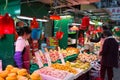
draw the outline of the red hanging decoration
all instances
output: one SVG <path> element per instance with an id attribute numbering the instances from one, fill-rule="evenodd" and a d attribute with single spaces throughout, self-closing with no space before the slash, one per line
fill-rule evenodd
<path id="1" fill-rule="evenodd" d="M 98 32 L 102 32 L 103 31 L 102 27 L 98 26 L 100 27 L 97 27 L 96 31 Z"/>
<path id="2" fill-rule="evenodd" d="M 53 14 L 54 15 L 50 15 L 50 19 L 55 20 L 60 20 L 61 19 L 59 15 Z"/>
<path id="3" fill-rule="evenodd" d="M 2 21 L 3 16 L 0 15 L 0 39 L 3 38 L 4 35 L 4 31 Z"/>
<path id="4" fill-rule="evenodd" d="M 88 29 L 90 31 L 94 31 L 95 29 L 94 25 L 90 25 Z"/>
<path id="5" fill-rule="evenodd" d="M 97 34 L 98 32 L 99 31 L 95 30 L 91 32 L 93 32 L 93 34 Z"/>
<path id="6" fill-rule="evenodd" d="M 57 31 L 56 33 L 56 37 L 58 40 L 62 39 L 62 38 L 64 34 L 65 33 L 61 31 Z"/>
<path id="7" fill-rule="evenodd" d="M 89 29 L 86 33 L 87 38 L 89 35 L 90 37 L 90 33 Z"/>
<path id="8" fill-rule="evenodd" d="M 88 16 L 84 16 L 82 19 L 82 22 L 80 28 L 82 30 L 88 29 L 86 28 L 89 26 L 89 22 L 90 20 Z"/>
<path id="9" fill-rule="evenodd" d="M 37 23 L 35 16 L 31 22 L 31 28 L 33 29 L 34 28 L 38 28 L 39 26 L 38 21 Z"/>
<path id="10" fill-rule="evenodd" d="M 84 38 L 83 34 L 80 34 L 79 39 L 78 37 L 79 44 L 83 46 L 84 44 Z"/>
<path id="11" fill-rule="evenodd" d="M 8 14 L 7 12 L 3 17 L 2 19 L 2 23 L 3 27 L 2 25 L 4 33 L 5 34 L 14 34 L 15 32 L 15 28 L 14 21 Z"/>

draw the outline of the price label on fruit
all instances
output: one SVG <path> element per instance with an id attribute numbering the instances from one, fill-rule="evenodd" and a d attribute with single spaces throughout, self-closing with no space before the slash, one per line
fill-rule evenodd
<path id="1" fill-rule="evenodd" d="M 51 66 L 51 59 L 47 48 L 45 48 L 45 56 L 47 60 L 48 66 Z"/>
<path id="2" fill-rule="evenodd" d="M 47 60 L 48 66 L 51 66 L 51 60 L 50 56 L 48 52 L 45 52 L 45 56 Z"/>
<path id="3" fill-rule="evenodd" d="M 65 61 L 63 56 L 60 52 L 60 47 L 58 47 L 59 58 L 61 59 L 62 64 L 65 64 Z"/>
<path id="4" fill-rule="evenodd" d="M 37 64 L 39 65 L 39 68 L 43 67 L 43 65 L 40 55 L 38 50 L 36 53 L 35 51 L 35 56 L 37 60 Z"/>

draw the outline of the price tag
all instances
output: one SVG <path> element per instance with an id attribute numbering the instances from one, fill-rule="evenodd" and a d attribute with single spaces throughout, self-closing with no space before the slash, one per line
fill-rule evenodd
<path id="1" fill-rule="evenodd" d="M 43 65 L 42 60 L 40 56 L 39 51 L 35 52 L 35 57 L 36 57 L 39 68 L 43 67 Z"/>
<path id="2" fill-rule="evenodd" d="M 62 64 L 65 64 L 65 61 L 63 56 L 60 52 L 60 47 L 58 47 L 59 58 L 61 59 Z"/>
<path id="3" fill-rule="evenodd" d="M 50 56 L 48 52 L 45 52 L 45 56 L 47 60 L 48 66 L 51 66 L 51 60 Z"/>

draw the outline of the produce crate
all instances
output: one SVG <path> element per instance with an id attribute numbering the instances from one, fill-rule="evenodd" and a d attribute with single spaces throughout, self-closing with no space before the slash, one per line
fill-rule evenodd
<path id="1" fill-rule="evenodd" d="M 72 61 L 76 60 L 76 59 L 78 56 L 78 54 L 75 54 L 68 56 L 65 58 L 64 57 L 65 62 L 68 61 L 72 62 Z M 52 63 L 61 63 L 61 60 L 60 59 L 55 62 Z"/>
<path id="2" fill-rule="evenodd" d="M 67 55 L 66 60 L 71 62 L 76 60 L 76 59 L 78 56 L 78 54 L 74 54 L 70 56 L 68 56 Z"/>

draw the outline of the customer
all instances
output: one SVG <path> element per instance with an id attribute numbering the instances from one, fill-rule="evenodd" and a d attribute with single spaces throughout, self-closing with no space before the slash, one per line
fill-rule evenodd
<path id="1" fill-rule="evenodd" d="M 100 76 L 102 80 L 106 79 L 105 78 L 105 74 L 107 71 L 108 80 L 112 80 L 113 76 L 113 67 L 118 67 L 118 44 L 116 40 L 112 37 L 112 35 L 111 31 L 107 30 L 106 29 L 103 33 L 104 38 L 105 36 L 105 41 L 104 41 L 102 49 L 100 53 L 101 57 L 102 55 L 101 61 L 101 65 Z"/>
<path id="2" fill-rule="evenodd" d="M 30 53 L 30 47 L 27 39 L 31 38 L 30 37 L 31 29 L 28 27 L 23 27 L 19 29 L 18 33 L 19 37 L 17 39 L 15 46 L 15 52 L 14 59 L 18 68 L 26 68 L 29 72 L 30 62 L 30 55 L 29 57 Z"/>

